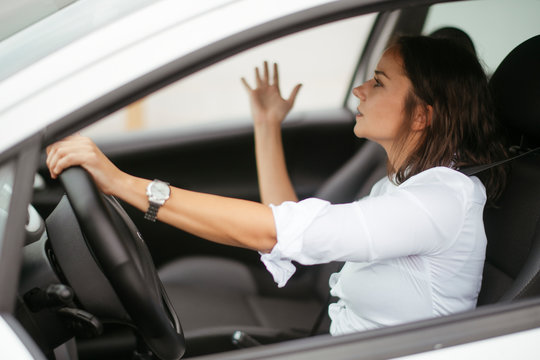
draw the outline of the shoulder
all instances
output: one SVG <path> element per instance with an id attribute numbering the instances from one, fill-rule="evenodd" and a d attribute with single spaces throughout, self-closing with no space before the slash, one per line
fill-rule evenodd
<path id="1" fill-rule="evenodd" d="M 458 171 L 445 167 L 435 167 L 418 174 L 410 178 L 398 187 L 408 199 L 416 203 L 435 224 L 441 234 L 446 234 L 449 241 L 446 245 L 450 246 L 457 237 L 463 231 L 464 227 L 470 225 L 483 227 L 482 218 L 483 209 L 487 199 L 484 186 L 477 177 L 469 177 Z"/>
<path id="2" fill-rule="evenodd" d="M 458 171 L 444 167 L 436 167 L 427 170 L 412 177 L 397 187 L 404 197 L 406 197 L 423 209 L 426 214 L 437 223 L 442 232 L 450 234 L 460 230 L 470 216 L 476 217 L 479 209 L 484 207 L 486 200 L 486 195 L 484 187 L 478 178 L 474 177 L 469 177 Z"/>
<path id="3" fill-rule="evenodd" d="M 404 190 L 422 194 L 437 199 L 450 197 L 461 202 L 466 202 L 485 203 L 486 199 L 485 187 L 477 177 L 469 177 L 458 171 L 445 167 L 435 167 L 424 171 L 410 178 L 398 186 Z"/>
<path id="4" fill-rule="evenodd" d="M 387 192 L 391 189 L 395 187 L 395 184 L 390 180 L 388 176 L 385 176 L 375 183 L 371 189 L 369 196 L 378 196 Z"/>

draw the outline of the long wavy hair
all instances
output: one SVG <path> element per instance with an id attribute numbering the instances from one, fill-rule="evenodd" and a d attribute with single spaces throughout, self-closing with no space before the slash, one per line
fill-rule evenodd
<path id="1" fill-rule="evenodd" d="M 415 147 L 397 169 L 389 162 L 389 175 L 393 175 L 398 184 L 419 173 L 432 167 L 441 166 L 457 168 L 492 163 L 507 157 L 499 122 L 495 116 L 487 78 L 482 66 L 474 53 L 452 40 L 419 36 L 404 36 L 398 38 L 391 47 L 400 55 L 405 74 L 412 82 L 412 89 L 405 100 L 404 110 L 405 118 L 394 145 L 396 150 L 402 149 L 409 140 L 414 113 L 419 106 L 427 111 L 428 105 L 432 107 L 432 116 Z M 479 175 L 486 188 L 488 203 L 492 204 L 502 192 L 506 183 L 507 167 L 498 166 L 485 171 Z"/>

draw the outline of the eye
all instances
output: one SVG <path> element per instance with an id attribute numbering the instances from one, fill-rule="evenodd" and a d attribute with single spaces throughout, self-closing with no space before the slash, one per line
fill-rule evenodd
<path id="1" fill-rule="evenodd" d="M 373 78 L 374 82 L 373 87 L 381 87 L 383 86 L 381 82 L 375 77 Z"/>

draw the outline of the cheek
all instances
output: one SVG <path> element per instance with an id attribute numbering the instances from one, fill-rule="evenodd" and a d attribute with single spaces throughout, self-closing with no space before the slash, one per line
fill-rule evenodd
<path id="1" fill-rule="evenodd" d="M 374 116 L 367 121 L 364 127 L 363 131 L 368 132 L 371 137 L 389 141 L 393 141 L 399 132 L 404 121 L 402 105 L 397 102 L 386 102 L 384 106 L 380 106 L 373 114 Z"/>
<path id="2" fill-rule="evenodd" d="M 403 123 L 404 119 L 404 101 L 395 101 L 398 99 L 394 99 L 394 101 L 388 102 L 386 106 L 380 109 L 385 113 L 380 115 L 384 120 L 384 125 L 388 131 L 393 132 L 397 132 Z"/>
<path id="3" fill-rule="evenodd" d="M 385 94 L 385 96 L 372 93 L 368 100 L 364 104 L 364 117 L 357 118 L 353 133 L 358 137 L 365 137 L 372 140 L 388 141 L 394 139 L 400 129 L 404 119 L 403 109 L 404 107 L 404 97 L 402 93 Z"/>

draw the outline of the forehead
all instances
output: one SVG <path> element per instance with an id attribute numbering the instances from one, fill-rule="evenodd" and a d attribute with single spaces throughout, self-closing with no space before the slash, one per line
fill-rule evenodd
<path id="1" fill-rule="evenodd" d="M 403 62 L 400 53 L 396 47 L 390 47 L 384 52 L 379 61 L 376 68 L 377 71 L 382 71 L 392 78 L 392 74 L 395 76 L 399 76 L 406 77 L 403 67 Z"/>

